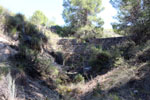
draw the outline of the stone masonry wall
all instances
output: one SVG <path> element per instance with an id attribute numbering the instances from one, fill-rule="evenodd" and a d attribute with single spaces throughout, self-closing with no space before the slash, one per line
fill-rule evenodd
<path id="1" fill-rule="evenodd" d="M 103 49 L 108 49 L 112 46 L 115 46 L 124 42 L 130 39 L 130 37 L 114 37 L 110 38 L 103 38 L 91 39 L 84 41 L 80 40 L 82 41 L 75 39 L 60 39 L 57 43 L 57 45 L 61 46 L 65 52 L 74 52 L 79 53 L 84 50 L 85 46 L 92 45 L 96 45 L 94 46 L 99 45 L 101 45 Z"/>
<path id="2" fill-rule="evenodd" d="M 89 60 L 90 52 L 88 48 L 91 46 L 100 46 L 104 49 L 109 49 L 113 46 L 115 46 L 119 44 L 121 45 L 123 43 L 129 40 L 131 38 L 127 37 L 116 37 L 112 38 L 108 38 L 94 39 L 85 40 L 71 39 L 60 39 L 56 41 L 58 41 L 57 43 L 57 47 L 61 52 L 64 56 L 64 66 L 66 62 L 71 64 L 72 63 L 73 65 L 78 64 L 75 66 L 83 65 L 84 67 L 84 61 L 85 63 L 88 58 Z"/>

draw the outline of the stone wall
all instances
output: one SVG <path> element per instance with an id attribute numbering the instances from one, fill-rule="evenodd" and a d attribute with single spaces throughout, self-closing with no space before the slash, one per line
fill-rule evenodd
<path id="1" fill-rule="evenodd" d="M 83 51 L 85 47 L 85 46 L 92 45 L 96 45 L 94 46 L 99 45 L 104 49 L 108 49 L 112 46 L 117 46 L 115 45 L 121 44 L 126 41 L 130 39 L 130 37 L 113 37 L 111 38 L 102 38 L 90 39 L 82 41 L 83 40 L 71 39 L 59 39 L 57 43 L 57 45 L 62 47 L 64 51 L 69 52 L 75 52 L 80 53 L 80 49 Z"/>
<path id="2" fill-rule="evenodd" d="M 89 59 L 90 53 L 89 48 L 92 46 L 100 46 L 104 49 L 109 49 L 113 46 L 115 46 L 119 44 L 120 44 L 120 45 L 131 38 L 128 37 L 116 37 L 112 38 L 108 38 L 94 39 L 83 40 L 73 39 L 58 39 L 57 42 L 57 47 L 54 51 L 60 50 L 60 51 L 64 56 L 64 63 L 70 63 L 77 64 L 77 66 L 82 64 L 83 65 L 84 65 L 84 61 L 86 62 L 87 59 Z"/>
<path id="3" fill-rule="evenodd" d="M 125 41 L 129 39 L 129 37 L 112 37 L 108 38 L 97 38 L 87 39 L 85 42 L 88 44 L 102 44 L 110 42 L 113 44 L 119 43 Z M 60 39 L 58 43 L 58 45 L 65 45 L 63 44 L 68 43 L 72 45 L 77 45 L 86 44 L 82 42 L 84 41 L 80 41 L 76 39 Z"/>

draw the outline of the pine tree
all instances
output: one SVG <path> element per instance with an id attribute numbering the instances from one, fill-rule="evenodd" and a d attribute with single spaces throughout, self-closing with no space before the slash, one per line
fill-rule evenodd
<path id="1" fill-rule="evenodd" d="M 48 23 L 48 19 L 44 14 L 42 11 L 36 10 L 38 11 L 35 11 L 30 19 L 30 20 L 33 24 L 40 25 L 47 25 Z"/>
<path id="2" fill-rule="evenodd" d="M 102 28 L 103 22 L 101 18 L 99 17 L 98 16 L 98 15 L 103 9 L 101 0 L 64 0 L 63 4 L 64 8 L 63 15 L 64 20 L 66 23 L 70 28 L 72 33 L 81 37 L 83 36 L 87 36 L 87 35 L 91 36 L 95 36 L 95 35 L 100 33 L 102 32 Z"/>
<path id="3" fill-rule="evenodd" d="M 112 5 L 118 10 L 118 16 L 116 17 L 118 20 L 118 22 L 112 24 L 114 29 L 116 32 L 116 33 L 128 35 L 133 35 L 138 41 L 142 41 L 149 37 L 150 37 L 150 1 L 148 0 L 111 0 Z"/>

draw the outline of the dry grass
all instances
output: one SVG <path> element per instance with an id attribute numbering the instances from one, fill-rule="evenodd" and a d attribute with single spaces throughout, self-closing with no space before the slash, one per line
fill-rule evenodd
<path id="1" fill-rule="evenodd" d="M 135 75 L 137 71 L 137 67 L 132 66 L 132 67 L 127 65 L 125 66 L 121 66 L 112 70 L 109 72 L 103 75 L 98 76 L 90 81 L 86 83 L 80 84 L 82 83 L 77 84 L 73 84 L 67 85 L 67 89 L 68 87 L 71 91 L 73 95 L 74 93 L 74 97 L 79 98 L 77 97 L 82 97 L 86 95 L 91 95 L 88 93 L 94 92 L 92 91 L 98 88 L 97 86 L 100 85 L 101 90 L 104 91 L 108 91 L 113 88 L 116 87 L 120 87 L 120 86 L 125 84 L 130 80 L 133 78 L 135 78 Z M 105 100 L 123 100 L 118 98 L 120 97 L 117 97 L 117 95 L 111 94 L 111 95 L 104 99 Z M 104 96 L 103 95 L 98 95 L 100 94 L 96 95 L 96 98 L 92 99 L 88 99 L 91 100 L 100 100 L 97 98 L 101 98 Z M 74 90 L 76 91 L 73 91 Z M 114 98 L 116 99 L 113 99 Z"/>

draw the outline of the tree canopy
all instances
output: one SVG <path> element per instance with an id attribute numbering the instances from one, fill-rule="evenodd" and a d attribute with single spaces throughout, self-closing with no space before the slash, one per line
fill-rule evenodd
<path id="1" fill-rule="evenodd" d="M 34 12 L 30 20 L 33 24 L 40 25 L 47 25 L 48 21 L 48 19 L 44 14 L 42 11 L 38 10 Z"/>
<path id="2" fill-rule="evenodd" d="M 115 31 L 116 29 L 117 33 L 122 34 L 132 35 L 137 36 L 140 38 L 142 38 L 149 37 L 150 33 L 150 1 L 148 0 L 111 0 L 112 5 L 118 10 L 118 16 L 116 17 L 118 21 L 118 22 L 112 24 Z"/>
<path id="3" fill-rule="evenodd" d="M 102 1 L 100 0 L 64 0 L 63 4 L 64 8 L 63 15 L 64 20 L 66 23 L 70 28 L 72 33 L 75 34 L 79 34 L 81 37 L 81 34 L 88 35 L 92 35 L 92 33 L 95 37 L 95 34 L 100 33 L 102 30 L 103 21 L 102 20 L 98 15 L 103 9 L 102 5 Z"/>

